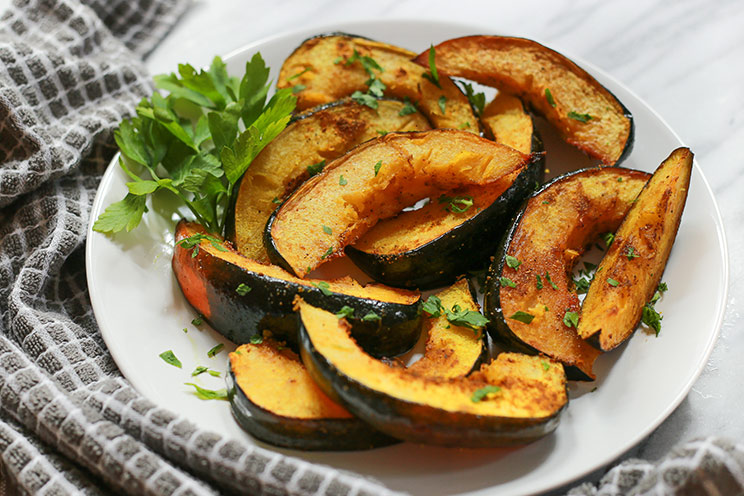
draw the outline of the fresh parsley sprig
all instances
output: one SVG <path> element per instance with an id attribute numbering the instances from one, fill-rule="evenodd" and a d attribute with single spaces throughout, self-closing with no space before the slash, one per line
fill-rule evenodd
<path id="1" fill-rule="evenodd" d="M 196 219 L 212 233 L 223 234 L 227 210 L 233 199 L 236 183 L 263 148 L 285 128 L 295 107 L 296 99 L 288 88 L 279 90 L 268 100 L 268 92 L 272 83 L 268 81 L 269 70 L 258 52 L 246 64 L 243 78 L 230 77 L 222 60 L 216 56 L 209 69 L 198 71 L 188 63 L 179 65 L 178 72 L 154 77 L 156 87 L 170 93 L 165 97 L 156 92 L 150 99 L 143 99 L 136 109 L 136 116 L 122 122 L 113 136 L 121 152 L 119 164 L 131 181 L 127 183 L 128 193 L 121 201 L 111 204 L 94 223 L 93 230 L 109 233 L 135 229 L 146 210 L 146 197 L 160 191 L 169 191 L 188 207 Z"/>

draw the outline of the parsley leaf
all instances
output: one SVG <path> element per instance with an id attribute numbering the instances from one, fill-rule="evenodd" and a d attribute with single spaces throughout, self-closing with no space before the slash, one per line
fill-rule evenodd
<path id="1" fill-rule="evenodd" d="M 447 100 L 445 96 L 443 94 L 438 100 L 438 105 L 442 113 L 442 115 L 445 115 L 446 111 L 446 104 Z"/>
<path id="2" fill-rule="evenodd" d="M 207 356 L 210 358 L 214 357 L 217 354 L 224 348 L 224 344 L 223 343 L 219 343 L 209 350 L 208 349 Z"/>
<path id="3" fill-rule="evenodd" d="M 440 298 L 432 294 L 422 305 L 422 310 L 428 314 L 433 318 L 439 317 L 441 314 L 442 306 Z"/>
<path id="4" fill-rule="evenodd" d="M 382 166 L 383 165 L 381 160 L 377 162 L 374 167 L 374 175 L 377 176 Z"/>
<path id="5" fill-rule="evenodd" d="M 543 289 L 544 286 L 540 275 L 536 275 L 536 286 L 538 290 Z"/>
<path id="6" fill-rule="evenodd" d="M 579 317 L 577 312 L 572 312 L 568 311 L 564 314 L 563 323 L 568 327 L 572 327 L 577 328 L 579 321 Z"/>
<path id="7" fill-rule="evenodd" d="M 656 336 L 658 337 L 661 327 L 661 322 L 663 318 L 656 310 L 653 305 L 654 304 L 650 302 L 643 306 L 642 313 L 641 322 L 645 325 L 653 329 L 654 329 Z"/>
<path id="8" fill-rule="evenodd" d="M 202 314 L 191 320 L 192 325 L 199 327 L 203 322 L 203 318 Z"/>
<path id="9" fill-rule="evenodd" d="M 583 123 L 585 123 L 592 119 L 592 116 L 587 113 L 581 114 L 583 113 L 578 113 L 574 111 L 570 111 L 567 113 L 567 117 L 571 118 L 571 119 L 579 121 Z"/>
<path id="10" fill-rule="evenodd" d="M 320 290 L 325 296 L 329 296 L 333 294 L 333 292 L 329 289 L 330 287 L 328 283 L 324 281 L 320 281 L 316 283 L 310 283 L 314 286 Z"/>
<path id="11" fill-rule="evenodd" d="M 195 387 L 194 395 L 203 400 L 224 400 L 226 401 L 230 398 L 226 389 L 216 390 L 211 390 L 203 388 L 193 383 L 184 383 L 185 385 Z"/>
<path id="12" fill-rule="evenodd" d="M 356 90 L 351 96 L 352 100 L 353 100 L 360 104 L 368 107 L 374 109 L 378 109 L 378 100 L 373 96 L 369 94 L 364 93 L 358 90 Z"/>
<path id="13" fill-rule="evenodd" d="M 339 185 L 344 186 L 348 184 L 348 182 L 344 177 L 343 175 L 340 175 L 339 180 Z"/>
<path id="14" fill-rule="evenodd" d="M 502 276 L 501 278 L 500 276 L 500 282 L 501 286 L 507 286 L 513 288 L 517 287 L 516 286 L 516 282 L 515 284 L 511 279 Z"/>
<path id="15" fill-rule="evenodd" d="M 617 280 L 608 277 L 606 280 L 607 283 L 614 287 L 616 287 L 620 284 L 619 283 Z"/>
<path id="16" fill-rule="evenodd" d="M 473 197 L 469 195 L 465 195 L 453 197 L 449 197 L 445 195 L 441 195 L 438 200 L 439 204 L 446 203 L 445 210 L 455 213 L 462 213 L 466 212 L 469 208 L 473 206 Z"/>
<path id="17" fill-rule="evenodd" d="M 376 321 L 380 321 L 381 317 L 374 312 L 370 311 L 362 317 L 362 321 L 369 322 Z"/>
<path id="18" fill-rule="evenodd" d="M 518 269 L 518 268 L 522 263 L 515 257 L 510 255 L 506 255 L 505 259 L 507 266 L 516 270 Z"/>
<path id="19" fill-rule="evenodd" d="M 331 248 L 330 246 L 322 256 L 321 254 L 321 259 L 323 260 L 330 256 L 332 254 L 333 254 L 334 249 L 331 245 Z"/>
<path id="20" fill-rule="evenodd" d="M 235 290 L 236 293 L 241 296 L 244 296 L 249 293 L 252 289 L 252 288 L 247 285 L 243 283 L 240 283 Z"/>
<path id="21" fill-rule="evenodd" d="M 261 334 L 253 334 L 255 335 L 251 336 L 249 342 L 252 344 L 260 344 L 263 342 L 263 338 Z"/>
<path id="22" fill-rule="evenodd" d="M 515 320 L 522 322 L 526 324 L 530 324 L 533 320 L 535 316 L 531 314 L 520 310 L 520 311 L 515 312 L 512 316 L 509 317 L 510 319 Z"/>
<path id="23" fill-rule="evenodd" d="M 607 248 L 612 244 L 615 238 L 615 237 L 614 233 L 608 232 L 601 234 L 601 236 Z"/>
<path id="24" fill-rule="evenodd" d="M 489 320 L 477 311 L 462 309 L 459 305 L 455 304 L 450 311 L 443 307 L 447 320 L 452 324 L 463 327 L 466 327 L 472 330 L 477 331 L 489 322 Z"/>
<path id="25" fill-rule="evenodd" d="M 550 365 L 549 363 L 545 361 L 541 361 L 541 364 L 544 371 L 548 371 L 550 369 Z"/>
<path id="26" fill-rule="evenodd" d="M 583 294 L 587 293 L 590 286 L 590 281 L 585 277 L 581 277 L 573 280 L 576 288 L 577 294 Z"/>
<path id="27" fill-rule="evenodd" d="M 488 394 L 497 393 L 501 391 L 501 387 L 489 385 L 479 389 L 474 392 L 471 397 L 471 401 L 476 404 L 486 398 Z"/>
<path id="28" fill-rule="evenodd" d="M 436 66 L 435 49 L 433 45 L 431 45 L 429 51 L 428 57 L 429 67 L 429 72 L 424 73 L 423 77 L 439 88 L 441 89 L 441 86 L 438 73 Z"/>
<path id="29" fill-rule="evenodd" d="M 104 233 L 113 233 L 121 231 L 125 229 L 128 232 L 135 228 L 140 222 L 145 210 L 145 205 L 146 197 L 134 195 L 129 192 L 123 200 L 114 203 L 108 206 L 95 222 L 93 226 L 93 230 Z"/>
<path id="30" fill-rule="evenodd" d="M 471 105 L 476 111 L 478 116 L 482 115 L 485 107 L 485 94 L 482 92 L 475 93 L 475 92 L 471 84 L 462 81 L 462 85 L 466 95 Z"/>
<path id="31" fill-rule="evenodd" d="M 329 235 L 333 234 L 332 233 L 332 229 L 330 227 L 323 225 L 322 228 L 323 232 Z"/>
<path id="32" fill-rule="evenodd" d="M 632 246 L 628 246 L 625 254 L 629 261 L 640 256 L 635 250 Z"/>
<path id="33" fill-rule="evenodd" d="M 399 116 L 404 116 L 412 114 L 417 112 L 417 108 L 412 104 L 410 100 L 406 97 L 404 100 L 404 105 L 399 112 Z"/>
<path id="34" fill-rule="evenodd" d="M 342 318 L 352 318 L 354 314 L 354 309 L 346 305 L 345 305 L 335 314 L 337 318 L 341 319 Z"/>
<path id="35" fill-rule="evenodd" d="M 555 108 L 556 107 L 556 103 L 549 88 L 545 88 L 545 96 L 547 101 L 550 106 Z"/>
<path id="36" fill-rule="evenodd" d="M 316 175 L 322 171 L 326 164 L 326 160 L 322 160 L 322 161 L 309 165 L 306 168 L 310 176 L 311 177 L 315 175 Z"/>
<path id="37" fill-rule="evenodd" d="M 556 284 L 552 281 L 549 273 L 547 271 L 544 275 L 545 280 L 547 281 L 554 290 L 558 290 L 558 288 Z"/>
<path id="38" fill-rule="evenodd" d="M 172 350 L 168 350 L 158 355 L 162 360 L 171 365 L 178 368 L 182 368 L 182 364 L 178 358 L 175 355 Z"/>

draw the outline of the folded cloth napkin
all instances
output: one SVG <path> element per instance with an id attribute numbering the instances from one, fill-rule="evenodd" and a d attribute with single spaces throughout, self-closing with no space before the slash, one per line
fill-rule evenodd
<path id="1" fill-rule="evenodd" d="M 287 495 L 394 495 L 375 481 L 326 467 L 315 465 L 204 431 L 177 414 L 157 407 L 142 397 L 122 377 L 105 346 L 92 313 L 85 280 L 84 241 L 93 198 L 103 172 L 114 152 L 112 131 L 152 89 L 140 59 L 152 50 L 189 5 L 185 0 L 17 0 L 0 21 L 0 480 L 21 494 L 198 494 L 229 493 Z M 744 446 L 713 438 L 682 444 L 656 464 L 631 459 L 610 470 L 596 485 L 587 483 L 570 490 L 572 495 L 619 494 L 741 494 L 744 490 Z"/>
<path id="2" fill-rule="evenodd" d="M 224 491 L 246 494 L 351 495 L 393 494 L 371 480 L 291 458 L 204 431 L 175 413 L 157 407 L 139 395 L 121 375 L 103 342 L 91 309 L 85 278 L 84 243 L 92 202 L 103 171 L 113 155 L 112 132 L 122 118 L 132 115 L 138 101 L 153 91 L 140 59 L 158 43 L 188 5 L 182 0 L 17 0 L 0 21 L 0 322 L 0 464 L 14 487 L 24 494 L 211 494 Z"/>

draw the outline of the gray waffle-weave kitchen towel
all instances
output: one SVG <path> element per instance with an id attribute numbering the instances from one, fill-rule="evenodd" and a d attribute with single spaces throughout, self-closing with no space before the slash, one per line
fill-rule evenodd
<path id="1" fill-rule="evenodd" d="M 0 338 L 0 469 L 21 494 L 164 494 L 183 495 L 231 492 L 244 494 L 361 495 L 393 494 L 372 481 L 277 454 L 203 431 L 176 414 L 156 407 L 138 394 L 120 374 L 102 340 L 90 307 L 84 267 L 84 241 L 93 198 L 102 173 L 113 154 L 112 131 L 123 117 L 131 115 L 138 101 L 153 90 L 139 58 L 151 51 L 188 6 L 184 0 L 17 0 L 0 21 Z"/>

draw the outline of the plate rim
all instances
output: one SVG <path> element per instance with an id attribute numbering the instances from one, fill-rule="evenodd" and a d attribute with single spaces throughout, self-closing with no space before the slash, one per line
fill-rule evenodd
<path id="1" fill-rule="evenodd" d="M 592 465 L 541 488 L 541 492 L 553 490 L 572 484 L 589 474 L 618 460 L 635 447 L 670 416 L 687 396 L 706 366 L 721 332 L 730 286 L 730 272 L 727 239 L 719 205 L 708 180 L 695 157 L 693 167 L 699 176 L 713 205 L 714 225 L 722 264 L 721 297 L 717 303 L 714 327 L 694 371 L 675 398 L 646 427 L 631 437 L 624 447 L 610 455 L 598 458 Z M 441 29 L 446 31 L 477 29 L 489 30 L 481 24 L 399 17 L 394 19 L 344 20 L 332 24 L 324 23 L 314 24 L 297 29 L 288 29 L 244 44 L 226 53 L 222 58 L 226 62 L 255 50 L 260 46 L 277 42 L 289 37 L 301 37 L 305 39 L 322 33 L 339 32 L 351 32 L 355 29 L 373 29 L 381 23 L 400 25 L 425 25 L 430 29 Z M 114 179 L 120 155 L 117 151 L 102 176 L 91 208 L 87 231 L 85 254 L 86 277 L 92 309 L 104 341 L 112 357 L 123 376 L 141 395 L 146 396 L 130 377 L 131 368 L 121 355 L 110 346 L 107 334 L 101 322 L 105 321 L 103 304 L 98 297 L 97 284 L 93 276 L 93 253 L 96 245 L 95 236 L 104 236 L 92 230 L 93 223 L 102 210 L 104 198 Z M 630 94 L 673 136 L 680 146 L 684 146 L 683 140 L 661 115 L 634 91 L 605 70 L 559 46 L 549 45 L 539 38 L 531 39 L 561 53 L 594 76 L 598 75 Z M 499 486 L 489 486 L 480 490 L 495 489 Z M 506 36 L 518 36 L 507 32 Z M 367 477 L 362 471 L 359 476 Z"/>

